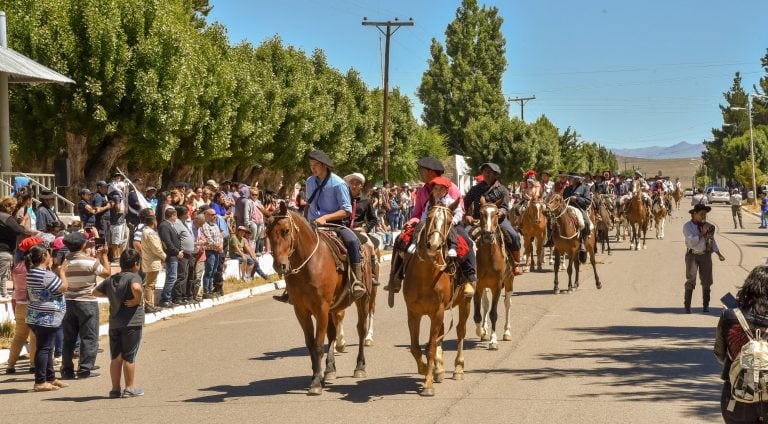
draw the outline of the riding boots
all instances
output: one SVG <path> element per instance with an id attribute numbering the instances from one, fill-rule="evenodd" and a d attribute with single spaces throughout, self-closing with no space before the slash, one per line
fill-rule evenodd
<path id="1" fill-rule="evenodd" d="M 466 298 L 471 298 L 474 296 L 475 290 L 476 281 L 468 281 L 464 283 L 463 293 Z"/>
<path id="2" fill-rule="evenodd" d="M 290 303 L 289 296 L 286 289 L 284 292 L 280 295 L 273 295 L 273 299 L 284 303 Z"/>
<path id="3" fill-rule="evenodd" d="M 371 260 L 372 280 L 372 285 L 375 286 L 379 286 L 378 276 L 379 266 L 378 262 L 375 256 L 372 256 Z"/>
<path id="4" fill-rule="evenodd" d="M 554 245 L 552 237 L 552 225 L 554 224 L 550 224 L 546 226 L 546 242 L 543 247 L 552 248 Z"/>
<path id="5" fill-rule="evenodd" d="M 513 264 L 514 270 L 513 268 L 514 274 L 515 275 L 520 275 L 522 274 L 522 270 L 520 266 L 521 260 L 521 251 L 519 250 L 514 250 L 516 251 L 512 251 L 512 257 L 514 262 Z"/>
<path id="6" fill-rule="evenodd" d="M 362 282 L 362 266 L 361 262 L 356 264 L 352 264 L 352 296 L 355 301 L 366 295 L 367 291 L 365 287 Z"/>
<path id="7" fill-rule="evenodd" d="M 693 289 L 686 289 L 685 292 L 684 305 L 686 314 L 690 314 L 691 312 L 691 302 L 693 293 Z"/>
<path id="8" fill-rule="evenodd" d="M 709 312 L 709 308 L 710 296 L 711 295 L 710 290 L 703 290 L 703 307 L 702 312 L 706 313 Z"/>

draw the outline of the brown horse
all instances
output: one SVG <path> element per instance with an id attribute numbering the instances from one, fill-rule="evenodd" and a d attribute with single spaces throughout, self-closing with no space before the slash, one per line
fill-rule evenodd
<path id="1" fill-rule="evenodd" d="M 371 251 L 371 273 L 374 280 L 379 281 L 379 264 L 381 261 L 381 249 L 377 247 L 381 245 L 381 239 L 374 242 L 369 234 L 361 233 L 357 233 L 363 248 Z M 374 320 L 376 309 L 376 301 L 378 285 L 372 285 L 372 289 L 368 301 L 369 312 L 367 326 L 367 331 L 364 342 L 365 347 L 373 346 L 374 340 Z M 337 328 L 337 333 L 335 346 L 335 350 L 340 353 L 345 353 L 346 343 L 343 322 L 345 310 L 341 310 L 341 320 Z"/>
<path id="2" fill-rule="evenodd" d="M 656 196 L 653 201 L 651 211 L 654 220 L 656 232 L 656 239 L 664 239 L 664 232 L 665 224 L 668 213 L 665 200 L 662 196 Z"/>
<path id="3" fill-rule="evenodd" d="M 625 214 L 628 222 L 631 228 L 630 245 L 630 250 L 639 250 L 639 239 L 642 231 L 642 247 L 646 250 L 646 234 L 649 222 L 649 212 L 643 199 L 640 188 L 640 184 L 636 179 L 632 198 L 628 203 Z"/>
<path id="4" fill-rule="evenodd" d="M 526 267 L 530 258 L 530 269 L 534 270 L 534 264 L 533 243 L 535 240 L 536 248 L 536 259 L 537 271 L 541 272 L 544 257 L 543 252 L 543 247 L 546 237 L 546 230 L 548 223 L 544 205 L 539 199 L 531 198 L 529 201 L 521 220 L 521 224 L 522 234 L 524 238 L 524 244 L 526 257 L 523 265 Z"/>
<path id="5" fill-rule="evenodd" d="M 502 285 L 505 291 L 505 300 L 506 318 L 503 337 L 505 341 L 511 340 L 510 310 L 513 287 L 514 273 L 504 250 L 504 237 L 499 226 L 499 204 L 486 202 L 484 197 L 480 199 L 480 233 L 476 243 L 477 249 L 477 288 L 473 298 L 474 304 L 474 320 L 478 337 L 483 341 L 489 341 L 489 350 L 498 350 L 498 344 L 496 332 L 497 311 Z M 486 288 L 491 292 L 490 312 L 486 296 Z M 488 334 L 487 323 L 490 318 L 491 332 L 490 337 Z M 481 311 L 481 299 L 483 303 L 484 310 Z"/>
<path id="6" fill-rule="evenodd" d="M 287 291 L 304 334 L 305 343 L 310 355 L 313 371 L 308 395 L 321 395 L 324 382 L 335 379 L 336 373 L 334 350 L 336 331 L 346 308 L 352 304 L 352 298 L 348 288 L 348 273 L 338 270 L 328 238 L 310 225 L 301 215 L 287 210 L 286 204 L 281 202 L 277 213 L 269 217 L 266 232 L 271 244 L 276 272 L 285 277 Z M 360 340 L 354 378 L 366 377 L 363 339 L 367 331 L 369 310 L 368 295 L 356 300 L 358 316 L 357 329 Z M 369 251 L 363 250 L 363 279 L 368 292 L 372 293 Z M 322 373 L 322 362 L 326 335 L 329 342 L 324 377 Z"/>
<path id="7" fill-rule="evenodd" d="M 674 200 L 676 209 L 679 210 L 680 208 L 681 199 L 683 198 L 683 192 L 680 186 L 676 184 L 676 187 L 672 194 L 672 196 Z"/>
<path id="8" fill-rule="evenodd" d="M 576 259 L 579 253 L 580 241 L 578 223 L 580 211 L 568 204 L 560 194 L 553 194 L 550 198 L 548 205 L 553 214 L 554 223 L 552 236 L 554 244 L 555 264 L 554 294 L 560 294 L 558 278 L 561 254 L 568 255 L 568 265 L 567 269 L 568 277 L 568 293 L 572 293 L 579 285 L 579 279 L 580 263 L 587 262 Z M 602 288 L 596 268 L 595 251 L 595 231 L 591 231 L 585 247 L 593 269 L 597 289 Z M 572 273 L 575 266 L 575 284 L 573 283 Z"/>
<path id="9" fill-rule="evenodd" d="M 420 394 L 426 396 L 434 396 L 434 382 L 441 382 L 444 376 L 442 343 L 445 332 L 443 320 L 446 311 L 451 311 L 454 306 L 459 306 L 459 321 L 457 325 L 458 348 L 455 362 L 454 379 L 461 380 L 464 374 L 464 355 L 463 344 L 466 333 L 466 324 L 469 314 L 469 300 L 461 294 L 461 285 L 454 290 L 451 272 L 456 272 L 456 266 L 446 261 L 447 247 L 446 241 L 452 226 L 453 212 L 459 203 L 460 198 L 447 207 L 436 203 L 434 198 L 430 197 L 430 205 L 425 224 L 419 234 L 415 234 L 417 245 L 417 251 L 407 259 L 403 287 L 403 294 L 407 310 L 411 343 L 410 350 L 417 364 L 419 374 L 426 376 Z M 427 363 L 424 362 L 419 341 L 420 323 L 423 316 L 427 316 L 430 320 L 429 341 L 426 346 Z"/>
<path id="10" fill-rule="evenodd" d="M 594 223 L 596 227 L 596 240 L 601 243 L 601 253 L 606 253 L 606 243 L 607 245 L 607 254 L 611 256 L 610 237 L 610 231 L 613 229 L 615 220 L 613 213 L 614 203 L 613 199 L 608 195 L 595 195 L 593 198 L 592 209 L 595 213 Z"/>

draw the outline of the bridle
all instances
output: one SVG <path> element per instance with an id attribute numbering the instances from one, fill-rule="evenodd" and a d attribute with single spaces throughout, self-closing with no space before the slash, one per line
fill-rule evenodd
<path id="1" fill-rule="evenodd" d="M 453 212 L 446 206 L 436 204 L 429 207 L 430 208 L 427 219 L 426 235 L 427 241 L 432 234 L 437 234 L 439 238 L 439 246 L 444 248 L 450 231 L 453 227 Z M 448 222 L 447 226 L 443 225 L 444 229 L 437 226 L 437 219 L 434 218 L 438 213 L 442 214 L 445 220 Z M 446 261 L 443 252 L 444 249 L 439 249 L 441 261 L 436 262 L 438 263 L 442 262 L 441 268 L 446 266 Z M 422 255 L 420 248 L 417 252 L 420 259 L 425 260 Z"/>
<path id="2" fill-rule="evenodd" d="M 287 218 L 289 221 L 289 226 L 291 239 L 289 249 L 287 256 L 290 258 L 296 251 L 296 244 L 297 234 L 299 233 L 299 229 L 290 212 L 284 215 L 271 215 L 274 220 L 272 225 L 275 226 L 278 219 Z M 315 246 L 310 254 L 299 266 L 288 271 L 285 275 L 287 276 L 299 273 L 303 267 L 307 264 L 318 250 L 320 243 L 320 237 L 316 226 L 314 230 L 316 238 L 316 242 Z"/>
<path id="3" fill-rule="evenodd" d="M 499 227 L 497 222 L 496 228 L 491 228 L 489 229 L 485 226 L 490 226 L 494 215 L 499 211 L 495 204 L 491 203 L 487 203 L 480 208 L 481 217 L 481 239 L 486 242 L 492 245 L 497 243 Z M 487 220 L 486 225 L 482 225 L 484 217 Z"/>
<path id="4" fill-rule="evenodd" d="M 567 237 L 560 233 L 560 223 L 559 219 L 568 211 L 568 207 L 570 202 L 570 198 L 563 200 L 558 201 L 562 206 L 563 210 L 556 216 L 553 223 L 557 226 L 558 230 L 559 237 L 563 239 L 568 240 L 575 238 L 579 234 L 578 227 L 572 236 Z M 552 201 L 558 198 L 555 198 L 550 201 L 549 207 L 553 212 L 557 211 L 552 206 Z"/>

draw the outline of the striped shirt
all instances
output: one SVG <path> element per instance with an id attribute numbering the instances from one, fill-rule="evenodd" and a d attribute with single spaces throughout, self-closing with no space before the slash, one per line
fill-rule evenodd
<path id="1" fill-rule="evenodd" d="M 49 270 L 37 267 L 30 269 L 27 273 L 27 290 L 29 301 L 25 319 L 26 323 L 48 327 L 60 327 L 66 310 L 66 305 L 63 295 L 59 293 L 62 283 L 59 277 Z"/>
<path id="2" fill-rule="evenodd" d="M 223 241 L 219 227 L 215 223 L 205 222 L 205 224 L 198 230 L 202 232 L 203 239 L 205 239 L 204 250 L 219 250 L 219 246 L 223 244 Z"/>
<path id="3" fill-rule="evenodd" d="M 89 301 L 98 301 L 91 293 L 96 286 L 96 277 L 100 274 L 104 272 L 104 268 L 97 259 L 89 256 L 81 251 L 76 253 L 67 255 L 68 267 L 66 274 L 68 282 L 68 288 L 65 294 L 66 300 Z"/>

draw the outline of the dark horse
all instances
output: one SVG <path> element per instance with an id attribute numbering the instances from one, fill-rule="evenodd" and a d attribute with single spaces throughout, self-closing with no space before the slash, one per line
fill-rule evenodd
<path id="1" fill-rule="evenodd" d="M 613 210 L 614 206 L 614 202 L 609 195 L 593 195 L 592 210 L 596 212 L 595 216 L 596 220 L 595 224 L 597 231 L 597 241 L 601 243 L 601 253 L 606 253 L 606 243 L 608 255 L 611 255 L 610 239 L 609 231 L 613 229 L 615 220 Z"/>
<path id="2" fill-rule="evenodd" d="M 313 373 L 308 395 L 321 395 L 324 383 L 337 377 L 333 350 L 336 338 L 337 327 L 343 316 L 343 312 L 352 302 L 348 287 L 348 273 L 338 270 L 328 237 L 308 223 L 301 215 L 287 210 L 285 203 L 280 203 L 280 209 L 268 219 L 266 232 L 271 244 L 275 270 L 285 276 L 286 286 L 295 314 L 304 333 L 305 343 L 311 358 Z M 368 296 L 364 296 L 355 302 L 358 314 L 357 331 L 360 340 L 354 378 L 366 377 L 363 341 L 367 331 L 369 308 Z M 363 270 L 363 279 L 367 289 L 371 293 L 370 251 L 364 249 Z M 324 353 L 324 343 L 327 336 L 329 342 L 325 373 L 323 377 L 321 363 Z"/>
<path id="3" fill-rule="evenodd" d="M 430 205 L 425 224 L 420 234 L 413 234 L 417 241 L 417 251 L 406 261 L 403 289 L 403 294 L 407 309 L 412 354 L 417 363 L 418 371 L 425 378 L 420 394 L 424 396 L 434 396 L 434 382 L 441 382 L 444 376 L 442 344 L 445 333 L 443 318 L 446 311 L 451 311 L 454 306 L 459 306 L 459 320 L 457 324 L 457 354 L 455 362 L 454 379 L 461 380 L 464 375 L 464 349 L 463 344 L 466 333 L 466 323 L 469 316 L 469 308 L 470 300 L 461 295 L 461 285 L 454 290 L 452 273 L 457 272 L 455 264 L 446 261 L 447 245 L 446 241 L 452 226 L 453 212 L 459 203 L 460 198 L 447 207 L 436 203 L 434 198 L 430 196 Z M 426 349 L 427 363 L 423 359 L 423 354 L 419 341 L 420 325 L 423 315 L 430 318 L 429 337 Z"/>

